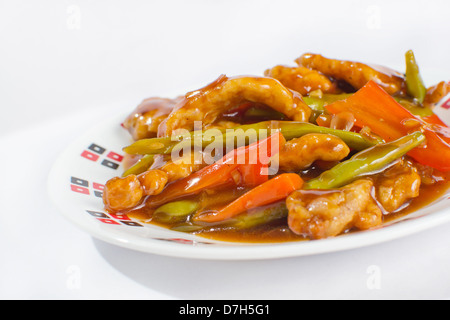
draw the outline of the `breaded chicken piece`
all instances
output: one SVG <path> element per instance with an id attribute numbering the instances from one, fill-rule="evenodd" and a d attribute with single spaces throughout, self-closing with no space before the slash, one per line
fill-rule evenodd
<path id="1" fill-rule="evenodd" d="M 397 94 L 404 95 L 406 91 L 406 85 L 404 75 L 384 67 L 375 66 L 371 66 L 362 63 L 342 60 L 330 59 L 318 54 L 307 53 L 295 60 L 299 66 L 309 68 L 317 71 L 332 78 L 345 81 L 357 90 L 363 87 L 368 81 L 372 80 L 378 84 L 387 92 L 392 95 Z"/>
<path id="2" fill-rule="evenodd" d="M 311 110 L 302 99 L 300 94 L 287 88 L 276 79 L 265 77 L 249 77 L 245 76 L 229 78 L 223 75 L 215 81 L 207 86 L 196 91 L 187 94 L 182 101 L 177 104 L 175 108 L 159 127 L 158 136 L 170 136 L 176 129 L 185 129 L 189 131 L 194 130 L 194 121 L 201 121 L 203 126 L 209 125 L 215 122 L 221 114 L 242 103 L 247 101 L 259 103 L 266 105 L 277 111 L 282 113 L 292 120 L 299 121 L 308 121 L 311 114 Z"/>
<path id="3" fill-rule="evenodd" d="M 339 138 L 335 136 L 327 134 L 312 133 L 287 141 L 283 148 L 279 154 L 279 166 L 282 171 L 299 171 L 308 167 L 316 160 L 329 161 L 339 161 L 345 158 L 350 152 L 350 148 Z"/>
<path id="4" fill-rule="evenodd" d="M 303 95 L 306 95 L 315 90 L 320 90 L 324 93 L 335 94 L 340 92 L 336 82 L 334 82 L 324 75 L 314 70 L 303 67 L 291 67 L 279 65 L 265 71 L 265 76 L 275 78 L 288 88 L 296 91 Z"/>
<path id="5" fill-rule="evenodd" d="M 369 179 L 361 179 L 339 189 L 323 191 L 309 190 L 299 190 L 292 193 L 286 200 L 287 207 L 289 211 L 288 218 L 288 224 L 291 230 L 295 233 L 313 239 L 322 239 L 336 236 L 350 229 L 355 228 L 362 230 L 368 229 L 376 226 L 382 223 L 382 212 L 375 201 L 372 196 L 373 182 Z"/>

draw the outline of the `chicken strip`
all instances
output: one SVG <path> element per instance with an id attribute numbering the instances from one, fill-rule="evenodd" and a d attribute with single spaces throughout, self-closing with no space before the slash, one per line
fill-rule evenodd
<path id="1" fill-rule="evenodd" d="M 350 148 L 339 138 L 335 136 L 327 134 L 312 133 L 291 140 L 286 143 L 279 154 L 279 166 L 282 171 L 299 171 L 308 167 L 316 160 L 331 161 L 339 161 L 346 157 L 350 152 Z"/>
<path id="2" fill-rule="evenodd" d="M 185 129 L 191 131 L 194 129 L 194 121 L 201 121 L 203 127 L 215 122 L 219 116 L 228 110 L 246 101 L 261 103 L 270 107 L 277 111 L 281 112 L 289 118 L 296 121 L 308 121 L 312 110 L 305 104 L 300 94 L 285 87 L 276 79 L 265 77 L 235 77 L 229 78 L 223 75 L 217 79 L 217 80 L 205 87 L 193 92 L 186 94 L 185 98 L 177 104 L 175 108 L 165 120 L 159 125 L 158 136 L 170 136 L 176 129 Z"/>
<path id="3" fill-rule="evenodd" d="M 445 173 L 438 171 L 438 170 L 428 166 L 423 165 L 419 163 L 415 162 L 414 165 L 420 177 L 421 181 L 421 185 L 427 186 L 434 185 L 440 182 L 445 181 Z"/>
<path id="4" fill-rule="evenodd" d="M 204 160 L 203 153 L 197 154 L 191 151 L 191 153 L 174 158 L 161 155 L 156 155 L 154 162 L 150 168 L 150 170 L 161 170 L 167 174 L 167 183 L 168 183 L 184 178 L 197 171 L 201 169 L 207 165 Z"/>
<path id="5" fill-rule="evenodd" d="M 155 169 L 156 170 L 149 170 L 143 173 L 138 176 L 139 181 L 143 189 L 144 195 L 150 196 L 151 195 L 156 195 L 162 192 L 162 191 L 169 180 L 168 174 L 164 171 Z"/>
<path id="6" fill-rule="evenodd" d="M 372 196 L 373 182 L 369 179 L 361 179 L 339 189 L 323 191 L 309 190 L 299 190 L 292 193 L 286 200 L 287 207 L 289 211 L 288 218 L 288 224 L 291 230 L 295 233 L 313 239 L 321 239 L 329 237 L 333 237 L 353 228 L 364 230 L 374 227 L 382 223 L 382 212 L 375 201 Z"/>
<path id="7" fill-rule="evenodd" d="M 450 93 L 450 81 L 448 84 L 447 82 L 443 81 L 438 83 L 438 84 L 427 89 L 426 95 L 424 101 L 424 105 L 432 107 L 439 102 Z"/>
<path id="8" fill-rule="evenodd" d="M 416 167 L 409 162 L 403 160 L 397 164 L 383 172 L 383 173 L 377 176 L 375 184 L 376 186 L 376 197 L 380 204 L 382 205 L 386 212 L 391 213 L 399 209 L 409 200 L 419 196 L 420 187 L 421 185 L 421 178 Z"/>
<path id="9" fill-rule="evenodd" d="M 180 99 L 180 98 L 175 99 L 157 98 L 150 98 L 144 100 L 124 121 L 122 125 L 131 135 L 134 140 L 138 140 L 143 139 L 156 137 L 160 123 L 166 118 Z"/>
<path id="10" fill-rule="evenodd" d="M 357 90 L 363 87 L 368 81 L 372 80 L 378 84 L 387 92 L 392 95 L 398 94 L 403 95 L 406 93 L 406 88 L 405 77 L 398 72 L 381 66 L 369 66 L 369 65 L 357 62 L 331 59 L 321 56 L 323 55 L 307 53 L 296 59 L 298 65 L 315 70 L 323 74 L 336 79 L 345 81 Z"/>
<path id="11" fill-rule="evenodd" d="M 203 163 L 198 163 L 186 161 L 186 159 L 180 159 L 175 161 L 170 161 L 161 167 L 160 171 L 161 170 L 167 173 L 168 177 L 168 182 L 172 182 L 177 180 L 182 179 L 203 168 L 206 165 Z"/>
<path id="12" fill-rule="evenodd" d="M 275 78 L 288 88 L 296 91 L 303 95 L 306 95 L 313 91 L 320 89 L 323 93 L 335 94 L 341 92 L 337 86 L 337 83 L 333 82 L 326 76 L 314 70 L 303 67 L 291 67 L 279 65 L 265 71 L 265 76 Z"/>
<path id="13" fill-rule="evenodd" d="M 109 180 L 106 184 L 104 188 L 103 195 L 103 200 L 106 209 L 116 212 L 132 208 L 139 204 L 144 194 L 144 191 L 138 178 L 136 175 L 130 175 L 124 178 L 116 177 Z"/>
<path id="14" fill-rule="evenodd" d="M 138 175 L 131 174 L 125 177 L 116 177 L 109 180 L 105 186 L 103 196 L 103 201 L 107 209 L 117 212 L 130 209 L 138 205 L 143 197 L 157 195 L 162 192 L 167 184 L 180 179 L 184 178 L 206 166 L 202 158 L 199 162 L 193 154 L 172 160 L 168 160 L 162 155 L 157 156 L 151 167 L 146 171 Z"/>

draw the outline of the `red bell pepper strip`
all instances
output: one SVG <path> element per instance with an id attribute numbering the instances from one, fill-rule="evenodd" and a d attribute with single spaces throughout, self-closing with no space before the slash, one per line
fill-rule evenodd
<path id="1" fill-rule="evenodd" d="M 335 102 L 324 107 L 328 112 L 333 114 L 337 114 L 344 111 L 353 113 L 356 119 L 355 126 L 362 127 L 367 126 L 375 133 L 388 142 L 399 138 L 419 129 L 424 133 L 427 139 L 426 146 L 413 149 L 407 154 L 423 165 L 427 165 L 444 172 L 450 171 L 450 140 L 447 135 L 442 133 L 448 132 L 449 128 L 435 115 L 427 118 L 421 118 L 414 115 L 400 104 L 378 85 L 373 81 L 369 81 L 366 85 L 354 94 L 345 100 Z"/>
<path id="2" fill-rule="evenodd" d="M 265 170 L 268 170 L 268 164 L 260 163 L 255 164 L 245 165 L 239 165 L 237 169 L 242 177 L 242 182 L 241 184 L 245 187 L 251 187 L 259 185 L 267 181 L 268 180 L 268 176 Z"/>
<path id="3" fill-rule="evenodd" d="M 254 208 L 274 203 L 288 197 L 293 192 L 300 189 L 303 185 L 303 179 L 298 174 L 292 173 L 283 173 L 252 189 L 219 211 L 209 212 L 194 218 L 195 222 L 204 222 L 211 223 L 220 222 L 232 218 L 241 213 Z"/>
<path id="4" fill-rule="evenodd" d="M 441 136 L 446 142 L 450 144 L 450 129 L 437 115 L 433 113 L 431 116 L 423 117 L 422 119 L 427 122 L 426 123 L 430 125 L 429 127 L 434 130 L 438 133 L 442 135 Z"/>
<path id="5" fill-rule="evenodd" d="M 240 185 L 253 187 L 268 180 L 267 172 L 261 173 L 261 169 L 267 165 L 267 159 L 262 158 L 266 156 L 270 158 L 277 154 L 285 142 L 283 135 L 278 131 L 267 138 L 256 142 L 252 144 L 235 149 L 224 156 L 221 160 L 198 171 L 183 179 L 178 180 L 170 184 L 159 194 L 148 198 L 146 204 L 152 207 L 156 207 L 160 205 L 185 196 L 197 194 L 205 189 L 221 186 L 232 185 Z M 267 154 L 262 153 L 267 150 Z"/>

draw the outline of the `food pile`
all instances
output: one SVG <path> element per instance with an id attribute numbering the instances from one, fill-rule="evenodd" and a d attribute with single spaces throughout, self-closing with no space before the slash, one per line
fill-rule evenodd
<path id="1" fill-rule="evenodd" d="M 304 54 L 296 60 L 296 66 L 278 65 L 265 71 L 263 76 L 220 77 L 204 87 L 172 99 L 156 97 L 144 100 L 122 123 L 134 141 L 124 148 L 129 164 L 122 176 L 113 178 L 106 183 L 103 198 L 106 210 L 175 230 L 219 238 L 225 234 L 235 235 L 235 241 L 284 241 L 333 237 L 350 231 L 370 229 L 382 225 L 386 219 L 430 202 L 447 189 L 450 169 L 450 128 L 433 112 L 450 92 L 450 83 L 443 81 L 429 88 L 424 85 L 413 52 L 409 51 L 405 55 L 406 67 L 403 73 L 383 67 L 350 61 L 330 59 L 318 54 Z"/>

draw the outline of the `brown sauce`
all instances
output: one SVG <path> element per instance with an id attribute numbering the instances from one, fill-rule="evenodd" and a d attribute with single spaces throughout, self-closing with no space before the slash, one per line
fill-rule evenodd
<path id="1" fill-rule="evenodd" d="M 231 242 L 252 243 L 278 243 L 309 240 L 303 236 L 298 235 L 291 231 L 284 220 L 258 227 L 253 228 L 249 230 L 239 230 L 233 229 L 213 230 L 197 234 L 200 236 L 209 239 Z"/>
<path id="2" fill-rule="evenodd" d="M 263 225 L 247 229 L 239 230 L 231 227 L 221 226 L 207 228 L 192 232 L 201 237 L 208 239 L 231 242 L 252 243 L 278 243 L 309 240 L 308 238 L 298 235 L 291 231 L 287 225 L 286 219 L 281 218 Z M 422 185 L 420 189 L 420 196 L 409 201 L 400 211 L 383 216 L 383 223 L 392 222 L 420 209 L 432 203 L 445 195 L 450 189 L 450 173 L 441 174 L 441 181 L 435 183 L 431 185 Z M 208 210 L 214 207 L 213 203 L 216 203 L 215 207 L 219 206 L 231 201 L 239 195 L 244 193 L 246 190 L 210 190 L 207 195 L 203 194 L 190 197 L 191 200 L 203 202 L 205 197 L 209 197 L 207 201 L 208 205 L 204 210 Z M 157 221 L 152 221 L 152 216 L 153 210 L 144 206 L 126 213 L 132 218 L 145 223 L 149 223 L 170 229 L 176 226 L 176 224 L 161 223 Z M 315 175 L 318 173 L 304 172 L 302 176 L 308 179 L 307 175 Z M 348 230 L 345 232 L 353 232 L 357 230 Z"/>
<path id="3" fill-rule="evenodd" d="M 301 95 L 295 91 L 272 83 L 269 77 L 228 77 L 222 74 L 218 79 L 198 90 L 192 91 L 175 99 L 151 98 L 145 100 L 128 116 L 123 125 L 136 139 L 167 136 L 183 124 L 190 129 L 185 118 L 192 122 L 202 120 L 209 126 L 221 122 L 235 124 L 246 124 L 267 121 L 293 119 L 300 121 L 308 121 L 310 109 L 304 102 Z M 299 64 L 316 69 L 315 64 L 323 68 L 322 72 L 335 81 L 341 92 L 354 93 L 362 82 L 367 82 L 366 70 L 369 74 L 376 73 L 372 78 L 387 91 L 404 98 L 406 94 L 404 75 L 385 67 L 374 65 L 367 65 L 356 62 L 327 59 L 319 55 L 306 54 L 295 61 Z M 290 230 L 285 216 L 274 215 L 274 220 L 251 228 L 241 229 L 229 225 L 204 225 L 192 232 L 204 238 L 233 242 L 252 243 L 276 243 L 309 240 Z M 432 184 L 422 183 L 419 196 L 407 202 L 396 211 L 383 216 L 383 223 L 391 222 L 404 217 L 430 204 L 447 194 L 450 187 L 450 173 L 439 174 L 440 180 Z M 223 187 L 219 190 L 207 190 L 181 199 L 200 203 L 194 215 L 221 209 L 248 190 L 234 187 Z M 148 198 L 139 206 L 123 213 L 140 222 L 149 223 L 170 229 L 177 228 L 184 224 L 185 231 L 191 227 L 198 228 L 190 214 L 183 222 L 161 223 L 155 213 L 155 206 L 166 204 L 167 198 L 156 195 L 152 200 Z M 333 128 L 351 130 L 354 123 L 353 115 L 343 118 L 342 114 L 336 117 L 318 118 Z M 335 164 L 330 162 L 316 162 L 314 166 L 300 173 L 301 177 L 306 181 L 317 176 Z M 427 92 L 427 98 L 438 95 L 442 98 L 446 83 L 443 82 Z M 157 155 L 150 169 L 159 169 L 168 162 L 167 156 Z M 140 156 L 126 157 L 125 164 L 130 166 L 140 160 Z M 383 173 L 379 172 L 370 177 L 376 186 L 381 187 L 377 180 Z M 440 134 L 446 138 L 450 134 L 447 130 L 441 129 Z M 314 190 L 310 193 L 314 197 L 323 192 Z M 177 112 L 181 109 L 186 112 L 177 117 Z M 384 202 L 385 208 L 395 201 Z M 286 109 L 284 105 L 294 105 L 292 109 Z M 303 106 L 308 112 L 299 113 Z M 274 90 L 269 93 L 270 86 L 274 86 Z M 266 207 L 258 209 L 261 214 Z M 333 63 L 338 66 L 334 71 Z M 286 207 L 283 200 L 280 205 Z M 343 232 L 354 232 L 354 230 L 347 230 Z"/>
<path id="4" fill-rule="evenodd" d="M 286 221 L 278 221 L 278 222 L 252 229 L 253 230 L 235 230 L 231 229 L 215 230 L 198 234 L 200 236 L 210 239 L 232 242 L 263 243 L 277 243 L 310 240 L 302 236 L 297 235 L 290 230 L 286 224 Z M 445 180 L 434 185 L 421 187 L 420 196 L 410 201 L 407 207 L 397 212 L 385 215 L 383 221 L 386 223 L 402 218 L 414 212 L 431 204 L 443 196 L 450 191 L 450 174 L 448 174 Z M 347 232 L 362 232 L 357 230 L 350 230 Z M 366 232 L 371 230 L 366 230 Z"/>
<path id="5" fill-rule="evenodd" d="M 450 173 L 446 173 L 444 181 L 439 182 L 434 185 L 424 186 L 421 187 L 419 197 L 412 200 L 406 208 L 397 212 L 385 216 L 384 222 L 390 222 L 402 218 L 431 204 L 446 195 L 448 196 L 450 192 Z"/>

